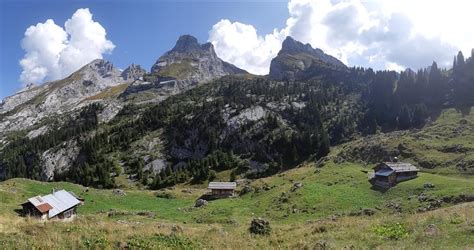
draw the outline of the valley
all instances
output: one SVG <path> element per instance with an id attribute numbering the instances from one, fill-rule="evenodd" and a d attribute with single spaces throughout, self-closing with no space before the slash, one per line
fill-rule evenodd
<path id="1" fill-rule="evenodd" d="M 287 37 L 267 76 L 253 75 L 218 58 L 212 43 L 200 44 L 192 35 L 179 36 L 174 48 L 160 56 L 149 72 L 134 63 L 122 71 L 103 59 L 94 60 L 64 79 L 26 88 L 13 96 L 5 98 L 0 105 L 0 248 L 160 248 L 183 249 L 208 248 L 308 248 L 320 249 L 399 248 L 469 248 L 473 246 L 474 220 L 474 138 L 473 87 L 474 57 L 458 56 L 452 69 L 438 68 L 436 63 L 417 71 L 375 71 L 369 68 L 349 67 L 321 50 Z M 20 206 L 26 199 L 65 188 L 85 200 L 78 208 L 76 219 L 70 222 L 46 221 L 20 216 Z M 416 178 L 398 183 L 383 191 L 368 182 L 374 166 L 381 162 L 399 160 L 413 164 L 419 171 Z M 196 206 L 196 201 L 208 192 L 208 183 L 217 182 L 237 182 L 236 196 L 225 199 L 209 200 L 201 206 Z M 259 217 L 272 228 L 259 235 L 248 230 L 252 221 Z"/>
<path id="2" fill-rule="evenodd" d="M 126 183 L 119 187 L 126 192 L 125 196 L 117 195 L 110 189 L 95 189 L 64 182 L 41 182 L 24 179 L 11 179 L 0 183 L 0 198 L 2 202 L 0 209 L 0 245 L 8 247 L 35 246 L 41 248 L 51 248 L 79 246 L 86 248 L 90 247 L 195 248 L 247 247 L 254 248 L 285 248 L 326 247 L 335 248 L 352 247 L 359 248 L 426 247 L 430 248 L 443 247 L 469 248 L 473 243 L 472 239 L 474 203 L 474 182 L 471 175 L 453 172 L 457 158 L 465 159 L 462 152 L 454 152 L 438 159 L 444 167 L 437 173 L 430 170 L 422 171 L 416 179 L 400 183 L 385 192 L 372 189 L 367 177 L 374 164 L 352 159 L 341 161 L 341 155 L 357 147 L 360 142 L 353 141 L 334 148 L 330 154 L 320 161 L 307 161 L 290 170 L 264 178 L 238 180 L 239 197 L 211 201 L 204 207 L 194 207 L 195 200 L 206 192 L 207 183 L 199 184 L 185 183 L 155 191 L 148 191 Z M 79 207 L 78 216 L 74 222 L 43 222 L 19 217 L 15 210 L 27 197 L 49 193 L 53 188 L 71 190 L 85 200 L 85 204 Z M 460 120 L 466 120 L 470 125 L 474 120 L 474 115 L 464 116 L 454 110 L 446 110 L 439 116 L 438 120 L 420 130 L 408 131 L 402 137 L 414 155 L 424 155 L 433 150 L 426 145 L 437 146 L 439 142 L 429 135 L 442 134 L 438 140 L 470 147 L 472 132 L 451 136 L 445 128 L 458 126 Z M 248 232 L 250 221 L 259 216 L 269 221 L 272 230 L 269 236 L 254 236 Z M 218 172 L 215 181 L 225 181 L 229 180 L 230 170 Z M 387 150 L 397 150 L 399 145 L 395 144 L 383 144 Z M 411 137 L 419 138 L 416 143 L 406 139 Z M 302 185 L 294 189 L 295 183 Z M 387 134 L 387 138 L 397 135 Z M 435 225 L 434 233 L 430 228 Z"/>

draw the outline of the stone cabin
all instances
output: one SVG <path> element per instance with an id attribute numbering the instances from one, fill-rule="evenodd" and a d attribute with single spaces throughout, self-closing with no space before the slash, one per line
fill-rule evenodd
<path id="1" fill-rule="evenodd" d="M 21 204 L 23 213 L 25 216 L 29 216 L 34 217 L 45 220 L 56 219 L 62 220 L 67 219 L 73 219 L 75 216 L 77 207 L 83 203 L 83 200 L 77 197 L 74 193 L 63 190 L 55 191 L 51 192 L 53 193 L 43 196 L 36 196 L 28 199 L 25 203 Z"/>
<path id="2" fill-rule="evenodd" d="M 210 191 L 210 195 L 214 198 L 225 198 L 229 197 L 234 196 L 236 187 L 236 182 L 210 182 L 208 188 Z"/>
<path id="3" fill-rule="evenodd" d="M 399 182 L 416 178 L 419 171 L 420 170 L 410 163 L 400 162 L 396 161 L 392 162 L 386 162 L 380 163 L 373 168 L 374 172 L 374 176 L 370 181 L 374 186 L 387 187 L 391 187 L 395 185 Z"/>

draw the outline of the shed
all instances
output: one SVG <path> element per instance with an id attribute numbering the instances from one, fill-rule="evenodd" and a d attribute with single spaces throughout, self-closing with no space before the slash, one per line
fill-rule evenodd
<path id="1" fill-rule="evenodd" d="M 38 217 L 42 219 L 51 219 L 55 218 L 60 219 L 64 219 L 73 217 L 76 213 L 76 209 L 81 203 L 81 201 L 68 191 L 63 190 L 55 191 L 51 192 L 53 193 L 43 196 L 36 196 L 28 199 L 25 203 L 21 204 L 23 209 L 23 214 L 31 216 Z"/>
<path id="2" fill-rule="evenodd" d="M 371 180 L 373 185 L 385 187 L 390 187 L 395 185 L 399 182 L 412 179 L 417 177 L 417 174 L 420 170 L 410 163 L 395 161 L 397 162 L 386 162 L 380 163 L 374 167 L 374 176 Z"/>
<path id="3" fill-rule="evenodd" d="M 211 195 L 215 198 L 224 198 L 234 196 L 235 189 L 237 184 L 235 183 L 237 182 L 210 182 L 208 188 L 211 192 Z"/>

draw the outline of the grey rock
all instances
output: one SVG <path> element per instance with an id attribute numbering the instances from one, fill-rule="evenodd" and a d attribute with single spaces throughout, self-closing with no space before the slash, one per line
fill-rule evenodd
<path id="1" fill-rule="evenodd" d="M 42 171 L 41 176 L 43 181 L 53 181 L 55 174 L 61 174 L 69 170 L 70 166 L 73 165 L 74 161 L 79 153 L 79 148 L 75 140 L 71 140 L 64 143 L 56 147 L 52 148 L 48 150 L 43 153 L 41 159 L 42 159 L 41 163 Z"/>
<path id="2" fill-rule="evenodd" d="M 112 87 L 125 83 L 119 70 L 113 67 L 113 64 L 101 59 L 97 59 L 86 65 L 66 78 L 59 80 L 50 82 L 23 90 L 10 97 L 5 98 L 0 106 L 0 112 L 5 114 L 0 120 L 0 139 L 4 133 L 12 131 L 29 129 L 32 126 L 49 117 L 57 117 L 63 115 L 76 113 L 89 104 L 94 102 L 101 101 L 97 95 Z"/>
<path id="3" fill-rule="evenodd" d="M 208 203 L 209 202 L 203 199 L 198 199 L 197 201 L 196 199 L 195 206 L 195 207 L 199 207 L 206 206 Z"/>
<path id="4" fill-rule="evenodd" d="M 287 37 L 282 44 L 282 48 L 276 57 L 271 61 L 269 77 L 275 80 L 281 80 L 288 79 L 292 80 L 305 78 L 309 76 L 314 72 L 311 71 L 319 71 L 320 69 L 343 70 L 347 70 L 347 66 L 337 59 L 331 56 L 326 54 L 320 49 L 313 49 L 310 44 L 304 44 L 295 40 L 291 37 Z"/>
<path id="5" fill-rule="evenodd" d="M 48 126 L 45 125 L 45 126 L 40 127 L 36 129 L 29 131 L 27 135 L 28 138 L 31 139 L 35 138 L 46 133 L 47 131 L 48 133 Z"/>
<path id="6" fill-rule="evenodd" d="M 431 183 L 426 183 L 423 185 L 424 189 L 431 189 L 435 188 L 435 185 Z"/>
<path id="7" fill-rule="evenodd" d="M 125 191 L 121 189 L 115 189 L 111 192 L 115 195 L 118 196 L 125 196 L 127 195 Z"/>
<path id="8" fill-rule="evenodd" d="M 182 81 L 187 81 L 185 85 L 193 85 L 200 82 L 207 82 L 226 75 L 233 74 L 245 74 L 247 72 L 234 66 L 218 58 L 211 43 L 199 44 L 195 37 L 188 35 L 183 35 L 178 40 L 174 48 L 163 55 L 157 61 L 152 67 L 151 72 L 164 77 L 172 77 Z"/>
<path id="9" fill-rule="evenodd" d="M 142 69 L 140 65 L 131 64 L 131 65 L 124 70 L 121 75 L 122 76 L 124 80 L 136 80 L 141 78 L 146 72 L 146 70 Z"/>
<path id="10" fill-rule="evenodd" d="M 303 184 L 299 182 L 295 182 L 290 190 L 292 192 L 294 192 L 303 186 Z"/>

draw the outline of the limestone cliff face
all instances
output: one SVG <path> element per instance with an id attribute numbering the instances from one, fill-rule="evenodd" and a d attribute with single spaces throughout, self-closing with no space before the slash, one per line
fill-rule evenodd
<path id="1" fill-rule="evenodd" d="M 282 44 L 282 48 L 278 54 L 278 56 L 271 61 L 269 78 L 276 80 L 295 80 L 307 78 L 323 72 L 326 70 L 346 70 L 347 68 L 341 61 L 331 56 L 326 54 L 321 50 L 312 48 L 310 44 L 304 44 L 295 40 L 291 37 L 287 37 Z"/>
<path id="2" fill-rule="evenodd" d="M 79 153 L 80 148 L 78 146 L 76 141 L 72 140 L 63 143 L 57 147 L 49 149 L 42 154 L 42 171 L 41 176 L 42 180 L 47 181 L 53 181 L 55 174 L 61 174 L 69 170 L 69 167 L 72 166 L 76 158 Z"/>

